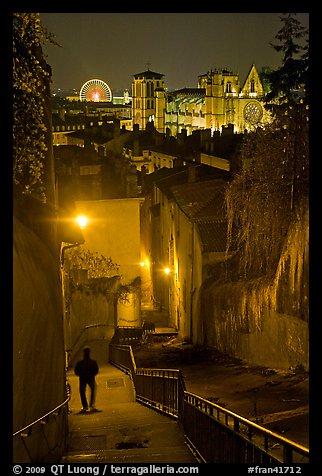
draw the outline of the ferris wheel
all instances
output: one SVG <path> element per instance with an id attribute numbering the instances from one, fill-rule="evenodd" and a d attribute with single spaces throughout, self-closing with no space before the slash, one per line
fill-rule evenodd
<path id="1" fill-rule="evenodd" d="M 80 101 L 88 101 L 99 102 L 101 101 L 108 102 L 112 101 L 112 93 L 110 87 L 103 81 L 99 79 L 92 79 L 84 83 L 80 91 Z"/>

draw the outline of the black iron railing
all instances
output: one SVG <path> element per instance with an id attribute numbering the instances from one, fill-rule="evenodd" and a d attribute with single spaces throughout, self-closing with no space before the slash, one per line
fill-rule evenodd
<path id="1" fill-rule="evenodd" d="M 204 461 L 218 463 L 250 463 L 257 462 L 265 464 L 279 462 L 285 463 L 308 462 L 309 450 L 305 447 L 283 437 L 241 416 L 190 392 L 185 391 L 183 413 L 179 415 L 184 432 L 189 441 L 201 456 Z"/>
<path id="2" fill-rule="evenodd" d="M 263 427 L 224 408 L 186 390 L 182 375 L 179 370 L 137 368 L 131 346 L 110 344 L 109 357 L 110 362 L 129 374 L 133 381 L 135 388 L 137 401 L 177 419 L 187 441 L 200 461 L 210 463 L 307 463 L 309 459 L 309 449 L 283 437 Z"/>
<path id="3" fill-rule="evenodd" d="M 181 400 L 183 394 L 180 395 L 180 385 L 184 385 L 180 371 L 171 369 L 157 369 L 137 368 L 134 379 L 136 394 L 136 399 L 142 403 L 149 405 L 171 416 L 178 417 L 179 413 L 179 403 Z"/>
<path id="4" fill-rule="evenodd" d="M 142 327 L 133 327 L 130 326 L 126 327 L 116 327 L 115 330 L 114 335 L 112 339 L 112 343 L 121 344 L 126 344 L 137 343 L 141 341 L 144 333 L 144 331 Z"/>
<path id="5" fill-rule="evenodd" d="M 122 370 L 130 375 L 133 380 L 136 374 L 136 365 L 131 345 L 124 345 L 110 344 L 109 349 L 109 361 L 116 366 Z"/>

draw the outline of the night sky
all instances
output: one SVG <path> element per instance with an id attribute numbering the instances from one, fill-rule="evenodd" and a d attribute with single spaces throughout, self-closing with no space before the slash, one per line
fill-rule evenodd
<path id="1" fill-rule="evenodd" d="M 225 68 L 240 74 L 242 84 L 252 64 L 256 65 L 258 72 L 265 65 L 276 69 L 281 65 L 282 55 L 278 53 L 268 43 L 276 43 L 276 35 L 283 25 L 280 19 L 281 13 L 40 13 L 43 24 L 62 47 L 53 46 L 47 43 L 43 48 L 46 60 L 52 68 L 53 78 L 52 88 L 73 89 L 79 90 L 83 84 L 90 79 L 100 79 L 106 82 L 112 90 L 130 89 L 133 75 L 148 69 L 164 75 L 165 85 L 169 90 L 187 87 L 197 87 L 198 76 L 204 74 L 211 68 Z M 309 13 L 298 13 L 297 17 L 305 28 L 309 28 Z"/>

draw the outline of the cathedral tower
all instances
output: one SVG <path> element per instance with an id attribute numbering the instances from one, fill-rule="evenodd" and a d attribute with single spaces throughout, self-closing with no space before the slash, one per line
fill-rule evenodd
<path id="1" fill-rule="evenodd" d="M 164 109 L 165 106 L 163 74 L 151 71 L 149 70 L 133 75 L 132 90 L 132 117 L 133 125 L 138 124 L 140 129 L 145 129 L 148 122 L 155 121 L 157 130 L 161 130 L 162 125 L 161 122 L 164 121 L 164 113 L 162 119 L 160 115 Z"/>

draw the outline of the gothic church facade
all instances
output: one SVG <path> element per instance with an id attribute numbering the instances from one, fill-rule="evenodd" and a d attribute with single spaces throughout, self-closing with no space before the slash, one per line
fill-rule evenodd
<path id="1" fill-rule="evenodd" d="M 269 123 L 270 117 L 263 105 L 264 91 L 263 86 L 255 65 L 252 65 L 243 85 L 241 87 L 239 75 L 229 71 L 220 69 L 210 70 L 206 74 L 198 76 L 198 88 L 186 88 L 170 92 L 166 92 L 163 75 L 149 70 L 133 75 L 132 92 L 132 116 L 133 124 L 139 124 L 139 129 L 145 129 L 147 122 L 153 121 L 158 132 L 165 133 L 166 129 L 170 130 L 171 135 L 176 136 L 185 128 L 189 134 L 198 129 L 209 129 L 213 131 L 220 131 L 229 124 L 233 124 L 235 132 L 249 131 L 261 124 Z"/>

